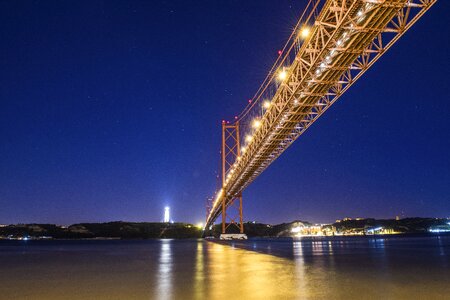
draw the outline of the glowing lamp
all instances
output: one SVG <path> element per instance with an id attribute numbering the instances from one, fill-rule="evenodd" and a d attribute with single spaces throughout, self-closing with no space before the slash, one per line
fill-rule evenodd
<path id="1" fill-rule="evenodd" d="M 287 77 L 287 73 L 283 68 L 283 70 L 279 72 L 278 77 L 278 79 L 282 81 L 286 79 Z"/>
<path id="2" fill-rule="evenodd" d="M 261 121 L 257 119 L 255 119 L 252 124 L 252 127 L 255 128 L 255 129 L 260 127 L 261 125 Z"/>
<path id="3" fill-rule="evenodd" d="M 305 27 L 301 29 L 300 33 L 300 37 L 304 39 L 308 37 L 310 33 L 310 29 L 307 27 Z"/>

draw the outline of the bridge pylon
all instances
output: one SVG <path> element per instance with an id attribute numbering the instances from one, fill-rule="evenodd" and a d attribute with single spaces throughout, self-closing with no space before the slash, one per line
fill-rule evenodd
<path id="1" fill-rule="evenodd" d="M 227 176 L 229 176 L 231 172 L 235 172 L 231 168 L 241 155 L 240 142 L 239 120 L 232 124 L 222 120 L 222 147 L 221 151 L 222 171 L 222 186 L 224 195 L 226 195 L 225 184 Z M 222 233 L 221 238 L 247 238 L 244 234 L 243 219 L 242 193 L 240 193 L 230 201 L 226 202 L 226 198 L 224 196 L 221 204 L 222 208 Z M 227 230 L 231 227 L 234 227 L 238 229 L 239 233 L 238 235 L 232 234 L 227 234 Z M 229 229 L 235 233 L 236 229 Z"/>

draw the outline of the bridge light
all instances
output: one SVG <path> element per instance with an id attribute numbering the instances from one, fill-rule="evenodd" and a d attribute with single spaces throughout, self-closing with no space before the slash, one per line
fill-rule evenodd
<path id="1" fill-rule="evenodd" d="M 266 110 L 267 109 L 271 106 L 271 102 L 268 100 L 267 100 L 263 102 L 263 106 Z"/>
<path id="2" fill-rule="evenodd" d="M 287 73 L 285 69 L 283 67 L 283 70 L 278 73 L 278 78 L 280 81 L 284 81 L 287 77 Z"/>
<path id="3" fill-rule="evenodd" d="M 357 22 L 360 22 L 364 20 L 365 19 L 364 12 L 362 9 L 358 11 L 357 14 L 357 18 L 358 16 Z"/>
<path id="4" fill-rule="evenodd" d="M 261 121 L 259 119 L 255 119 L 252 123 L 252 127 L 256 129 L 260 127 L 261 125 Z"/>
<path id="5" fill-rule="evenodd" d="M 217 195 L 216 200 L 216 201 L 219 200 L 222 195 L 223 191 L 223 189 L 221 189 Z"/>
<path id="6" fill-rule="evenodd" d="M 310 29 L 307 27 L 303 27 L 300 31 L 300 37 L 304 39 L 305 39 L 309 36 L 310 32 Z"/>
<path id="7" fill-rule="evenodd" d="M 200 229 L 203 229 L 204 226 L 202 222 L 200 222 L 196 224 L 196 227 Z"/>
<path id="8" fill-rule="evenodd" d="M 245 153 L 246 151 L 246 147 L 242 147 L 241 150 L 242 153 Z"/>
<path id="9" fill-rule="evenodd" d="M 241 159 L 241 157 L 239 155 L 237 158 L 237 161 L 240 161 Z"/>
<path id="10" fill-rule="evenodd" d="M 251 135 L 247 135 L 245 139 L 247 143 L 248 142 L 250 142 L 254 139 L 253 138 Z"/>

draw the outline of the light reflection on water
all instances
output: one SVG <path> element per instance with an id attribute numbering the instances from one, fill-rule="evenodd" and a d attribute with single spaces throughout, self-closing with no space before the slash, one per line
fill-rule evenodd
<path id="1" fill-rule="evenodd" d="M 114 241 L 51 241 L 26 243 L 20 242 L 0 242 L 0 299 L 422 299 L 448 299 L 450 288 L 448 284 L 450 236 L 434 237 L 396 238 L 305 238 L 293 240 L 251 240 L 244 242 L 233 242 L 231 246 L 200 240 Z"/>
<path id="2" fill-rule="evenodd" d="M 204 255 L 203 253 L 204 249 L 203 247 L 204 243 L 202 242 L 198 242 L 197 245 L 196 263 L 195 268 L 195 291 L 194 298 L 197 299 L 201 298 L 202 295 L 204 295 L 205 284 L 204 283 L 205 279 L 204 270 L 205 265 L 204 262 Z"/>
<path id="3" fill-rule="evenodd" d="M 161 248 L 159 256 L 159 262 L 158 267 L 159 265 L 158 280 L 158 295 L 159 299 L 170 299 L 173 288 L 172 285 L 172 267 L 173 263 L 172 261 L 171 244 L 171 240 L 161 240 Z"/>

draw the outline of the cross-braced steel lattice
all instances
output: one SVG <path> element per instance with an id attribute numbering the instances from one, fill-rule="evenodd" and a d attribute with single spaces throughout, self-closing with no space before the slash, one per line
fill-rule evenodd
<path id="1" fill-rule="evenodd" d="M 234 124 L 228 124 L 225 120 L 222 123 L 222 147 L 221 151 L 222 161 L 222 189 L 224 189 L 226 180 L 235 172 L 231 168 L 241 154 L 240 151 L 240 141 L 239 122 L 235 122 Z M 243 233 L 243 224 L 242 201 L 242 194 L 240 192 L 227 201 L 223 198 L 221 209 L 222 219 L 222 233 L 226 233 L 228 227 L 235 226 L 238 228 L 240 233 Z"/>

